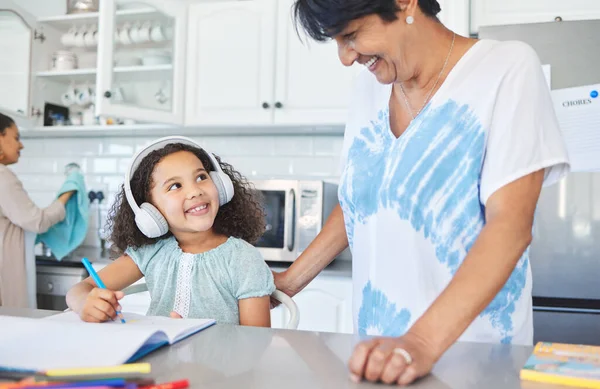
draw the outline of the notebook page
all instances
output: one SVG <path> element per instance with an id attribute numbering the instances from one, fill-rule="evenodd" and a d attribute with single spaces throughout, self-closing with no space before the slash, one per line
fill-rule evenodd
<path id="1" fill-rule="evenodd" d="M 118 326 L 99 324 L 53 320 L 0 316 L 0 366 L 17 369 L 38 370 L 98 366 L 112 366 L 124 363 L 157 331 L 151 327 L 129 326 L 124 325 Z"/>
<path id="2" fill-rule="evenodd" d="M 124 326 L 150 328 L 156 331 L 162 331 L 167 335 L 168 339 L 171 344 L 176 342 L 215 323 L 215 321 L 210 319 L 173 319 L 168 317 L 158 316 L 146 316 L 133 313 L 123 312 L 122 313 L 126 323 L 121 323 L 119 319 L 102 323 L 117 326 Z M 47 320 L 76 323 L 82 323 L 80 317 L 74 312 L 71 311 L 43 318 Z"/>

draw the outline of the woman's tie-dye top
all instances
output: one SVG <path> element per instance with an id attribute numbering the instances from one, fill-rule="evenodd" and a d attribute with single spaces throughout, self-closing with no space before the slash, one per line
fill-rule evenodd
<path id="1" fill-rule="evenodd" d="M 359 334 L 399 336 L 409 329 L 446 287 L 462 263 L 484 226 L 486 202 L 496 190 L 524 176 L 545 168 L 545 186 L 555 182 L 569 170 L 567 155 L 554 111 L 549 89 L 536 53 L 524 43 L 480 40 L 459 61 L 427 105 L 399 138 L 394 137 L 389 124 L 389 100 L 393 86 L 379 84 L 373 75 L 366 70 L 359 75 L 345 133 L 339 194 L 353 259 L 353 308 L 355 329 Z M 461 340 L 497 343 L 531 344 L 533 339 L 530 262 L 527 248 L 506 284 L 491 303 L 476 319 L 462 336 Z"/>

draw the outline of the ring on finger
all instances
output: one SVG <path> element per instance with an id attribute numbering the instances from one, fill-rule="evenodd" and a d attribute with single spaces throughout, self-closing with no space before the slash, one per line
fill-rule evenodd
<path id="1" fill-rule="evenodd" d="M 405 349 L 401 348 L 395 348 L 393 351 L 393 353 L 401 355 L 404 359 L 407 365 L 408 365 L 412 364 L 413 360 L 412 357 Z"/>

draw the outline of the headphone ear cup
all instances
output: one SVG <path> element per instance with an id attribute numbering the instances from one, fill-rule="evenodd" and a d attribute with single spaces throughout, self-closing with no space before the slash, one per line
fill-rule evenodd
<path id="1" fill-rule="evenodd" d="M 229 202 L 233 198 L 234 192 L 233 184 L 229 176 L 223 172 L 211 171 L 210 176 L 216 187 L 219 195 L 219 205 L 221 206 Z"/>
<path id="2" fill-rule="evenodd" d="M 135 222 L 141 232 L 146 236 L 150 238 L 157 238 L 164 235 L 168 232 L 168 223 L 161 213 L 151 203 L 144 203 L 140 207 L 140 211 L 135 216 Z"/>

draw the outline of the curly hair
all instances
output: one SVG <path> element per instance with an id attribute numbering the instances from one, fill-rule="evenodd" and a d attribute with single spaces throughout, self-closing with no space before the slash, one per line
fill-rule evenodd
<path id="1" fill-rule="evenodd" d="M 219 157 L 215 156 L 223 172 L 229 176 L 233 184 L 234 194 L 232 200 L 219 208 L 213 226 L 215 232 L 226 236 L 239 238 L 253 244 L 261 237 L 265 230 L 265 215 L 262 203 L 262 197 L 244 177 L 229 164 L 222 161 Z M 111 250 L 113 255 L 121 255 L 129 247 L 136 248 L 154 243 L 172 236 L 171 231 L 158 238 L 147 238 L 136 226 L 134 213 L 127 201 L 123 184 L 109 213 L 108 226 L 110 233 L 110 240 L 113 246 Z M 160 149 L 153 151 L 143 159 L 131 179 L 131 186 L 133 197 L 138 205 L 150 201 L 150 193 L 153 186 L 152 174 L 156 165 L 165 157 L 176 152 L 185 151 L 192 153 L 199 158 L 206 170 L 215 171 L 214 166 L 205 151 L 199 148 L 179 143 L 171 143 Z"/>

